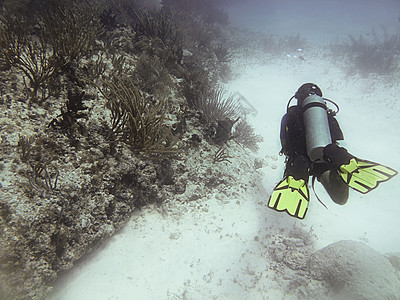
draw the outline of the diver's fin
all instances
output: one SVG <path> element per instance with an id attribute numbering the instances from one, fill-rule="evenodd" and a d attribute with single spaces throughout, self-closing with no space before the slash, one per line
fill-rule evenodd
<path id="1" fill-rule="evenodd" d="M 389 180 L 397 174 L 397 171 L 385 166 L 369 161 L 360 159 L 348 153 L 346 149 L 334 144 L 330 144 L 325 147 L 323 151 L 324 153 L 324 159 L 334 167 L 347 185 L 357 191 L 365 194 L 377 188 L 380 183 Z"/>
<path id="2" fill-rule="evenodd" d="M 292 176 L 288 176 L 281 181 L 274 189 L 269 199 L 268 206 L 273 209 L 279 211 L 286 211 L 290 215 L 300 219 L 304 219 L 308 208 L 309 198 L 309 191 L 306 183 L 303 179 L 295 180 Z"/>
<path id="3" fill-rule="evenodd" d="M 340 175 L 348 186 L 361 193 L 365 194 L 377 188 L 379 184 L 388 180 L 397 175 L 397 171 L 385 166 L 369 161 L 353 157 L 348 164 L 344 164 L 340 166 L 339 171 Z"/>

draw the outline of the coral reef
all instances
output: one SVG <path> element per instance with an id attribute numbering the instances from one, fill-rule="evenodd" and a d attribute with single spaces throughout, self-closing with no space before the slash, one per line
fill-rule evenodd
<path id="1" fill-rule="evenodd" d="M 385 256 L 359 241 L 346 240 L 333 243 L 321 249 L 316 251 L 314 247 L 315 236 L 312 230 L 307 231 L 301 227 L 295 226 L 290 230 L 282 230 L 281 234 L 272 237 L 272 243 L 265 245 L 269 252 L 272 262 L 270 267 L 279 275 L 288 297 L 293 296 L 297 299 L 374 299 L 378 298 L 397 299 L 399 294 L 399 279 L 398 270 L 392 263 L 394 255 Z"/>
<path id="2" fill-rule="evenodd" d="M 134 149 L 151 153 L 177 153 L 178 149 L 175 147 L 177 140 L 172 134 L 171 130 L 164 123 L 165 114 L 167 113 L 168 100 L 164 98 L 157 101 L 157 102 L 144 96 L 135 86 L 129 76 L 121 79 L 114 79 L 114 82 L 103 82 L 104 89 L 101 90 L 108 102 L 107 106 L 110 108 L 112 117 L 112 130 L 113 134 L 130 145 Z"/>
<path id="3" fill-rule="evenodd" d="M 310 273 L 312 277 L 318 280 L 324 281 L 332 294 L 339 298 L 354 299 L 375 299 L 379 298 L 388 299 L 396 299 L 400 293 L 400 281 L 395 269 L 386 257 L 371 248 L 360 242 L 352 241 L 339 241 L 320 250 L 311 255 L 309 263 Z"/>
<path id="4" fill-rule="evenodd" d="M 231 138 L 232 129 L 240 111 L 231 96 L 225 97 L 222 89 L 217 88 L 222 72 L 232 58 L 224 40 L 219 40 L 221 28 L 215 23 L 224 23 L 224 14 L 215 10 L 214 19 L 204 19 L 204 13 L 194 19 L 172 2 L 152 10 L 146 1 L 113 0 L 83 1 L 38 0 L 0 3 L 0 70 L 2 79 L 0 89 L 0 161 L 0 296 L 15 299 L 43 299 L 60 272 L 70 269 L 75 262 L 124 225 L 134 210 L 146 205 L 179 198 L 182 203 L 190 202 L 203 193 L 216 191 L 220 186 L 227 186 L 239 180 L 242 186 L 251 186 L 242 174 L 254 171 L 254 158 L 236 144 L 218 146 Z M 220 163 L 240 160 L 241 170 L 231 170 L 233 164 Z M 210 130 L 214 125 L 218 141 L 212 141 Z M 222 125 L 229 121 L 228 130 L 223 134 Z M 192 101 L 204 101 L 196 106 Z"/>
<path id="5" fill-rule="evenodd" d="M 23 74 L 29 81 L 30 95 L 28 96 L 32 102 L 42 102 L 48 98 L 54 80 L 62 73 L 74 76 L 71 64 L 77 63 L 95 48 L 95 40 L 102 30 L 94 9 L 89 9 L 88 4 L 71 0 L 67 1 L 52 0 L 45 3 L 46 9 L 36 9 L 37 15 L 24 14 L 18 15 L 12 11 L 8 11 L 3 6 L 0 18 L 0 34 L 1 56 L 5 65 L 21 70 Z M 38 7 L 45 5 L 39 1 Z"/>

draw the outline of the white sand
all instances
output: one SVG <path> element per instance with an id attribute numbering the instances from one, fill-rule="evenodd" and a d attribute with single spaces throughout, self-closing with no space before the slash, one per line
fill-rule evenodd
<path id="1" fill-rule="evenodd" d="M 306 60 L 282 57 L 279 61 L 249 65 L 238 78 L 229 84 L 229 90 L 241 92 L 257 109 L 258 113 L 251 121 L 264 139 L 259 155 L 265 158 L 266 165 L 263 169 L 265 176 L 262 180 L 265 191 L 255 191 L 245 199 L 233 199 L 229 202 L 219 200 L 217 195 L 209 195 L 209 199 L 187 204 L 167 203 L 160 208 L 150 206 L 136 213 L 124 229 L 103 244 L 101 248 L 81 261 L 57 283 L 51 299 L 75 300 L 104 299 L 288 299 L 283 289 L 284 275 L 275 272 L 271 267 L 268 246 L 274 235 L 294 226 L 303 226 L 307 230 L 312 227 L 318 238 L 315 245 L 317 249 L 336 241 L 348 239 L 361 241 L 382 253 L 400 251 L 400 176 L 396 177 L 368 195 L 362 195 L 351 191 L 348 204 L 344 206 L 335 205 L 316 182 L 317 192 L 329 209 L 325 209 L 312 194 L 308 213 L 305 220 L 301 221 L 273 211 L 266 207 L 266 202 L 273 188 L 281 178 L 283 171 L 283 158 L 278 155 L 280 149 L 279 138 L 280 120 L 285 111 L 287 101 L 301 84 L 313 81 L 320 86 L 325 96 L 336 101 L 341 109 L 338 119 L 346 138 L 344 145 L 351 153 L 363 158 L 379 162 L 400 170 L 400 140 L 398 132 L 400 121 L 399 86 L 386 84 L 382 78 L 346 78 L 342 72 L 323 59 L 304 52 Z"/>

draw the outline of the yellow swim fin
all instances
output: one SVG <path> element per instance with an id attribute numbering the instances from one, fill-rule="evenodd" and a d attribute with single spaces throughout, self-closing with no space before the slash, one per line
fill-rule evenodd
<path id="1" fill-rule="evenodd" d="M 309 192 L 307 184 L 303 179 L 296 180 L 292 176 L 288 176 L 281 181 L 274 189 L 269 199 L 268 206 L 273 209 L 280 212 L 284 211 L 292 216 L 300 219 L 304 219 L 308 208 L 309 198 Z"/>
<path id="2" fill-rule="evenodd" d="M 380 183 L 387 181 L 396 175 L 397 175 L 397 171 L 385 166 L 369 161 L 353 157 L 348 164 L 341 165 L 338 172 L 348 186 L 361 193 L 365 194 L 373 190 L 378 187 Z"/>

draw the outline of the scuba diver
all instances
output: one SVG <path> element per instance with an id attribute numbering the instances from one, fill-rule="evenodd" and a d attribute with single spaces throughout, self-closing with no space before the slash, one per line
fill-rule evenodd
<path id="1" fill-rule="evenodd" d="M 284 211 L 295 218 L 304 219 L 307 211 L 310 198 L 308 186 L 309 177 L 313 175 L 312 184 L 314 190 L 315 177 L 323 185 L 329 195 L 335 203 L 343 205 L 347 202 L 349 194 L 349 187 L 364 194 L 369 192 L 378 187 L 380 183 L 389 180 L 398 173 L 391 168 L 372 162 L 360 159 L 348 153 L 346 149 L 339 146 L 337 142 L 344 139 L 343 134 L 335 117 L 340 109 L 333 101 L 323 98 L 321 89 L 313 83 L 306 83 L 301 86 L 289 101 L 287 107 L 287 113 L 282 117 L 280 137 L 282 148 L 280 153 L 286 156 L 286 165 L 283 180 L 276 185 L 268 201 L 268 207 L 278 211 Z M 328 109 L 326 101 L 335 105 L 337 110 Z M 297 105 L 289 106 L 293 98 L 297 99 Z"/>

